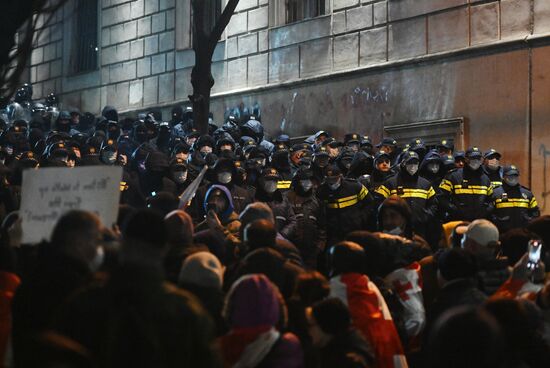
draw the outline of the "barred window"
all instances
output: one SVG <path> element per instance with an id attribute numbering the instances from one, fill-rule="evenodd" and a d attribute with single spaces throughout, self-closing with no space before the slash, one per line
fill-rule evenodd
<path id="1" fill-rule="evenodd" d="M 98 67 L 98 0 L 77 0 L 75 12 L 74 25 L 73 49 L 72 56 L 72 70 L 74 74 L 95 71 Z"/>
<path id="2" fill-rule="evenodd" d="M 176 22 L 176 49 L 181 50 L 193 48 L 193 12 L 191 0 L 186 1 L 176 1 L 176 15 L 177 19 L 183 19 L 183 22 Z M 215 23 L 220 16 L 227 0 L 203 0 L 208 2 L 206 9 L 205 23 L 204 25 L 207 31 L 211 30 L 215 25 Z M 222 39 L 225 37 L 222 34 Z"/>
<path id="3" fill-rule="evenodd" d="M 329 2 L 328 0 L 287 0 L 286 19 L 287 24 L 327 14 L 327 6 Z"/>

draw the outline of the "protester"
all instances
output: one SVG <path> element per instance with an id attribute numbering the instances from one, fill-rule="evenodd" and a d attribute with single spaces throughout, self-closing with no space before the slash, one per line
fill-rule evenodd
<path id="1" fill-rule="evenodd" d="M 18 367 L 52 366 L 56 362 L 70 366 L 107 368 L 131 366 L 166 367 L 475 367 L 540 367 L 549 359 L 548 317 L 537 310 L 550 310 L 550 290 L 545 264 L 550 262 L 549 216 L 541 216 L 534 193 L 519 184 L 519 168 L 494 147 L 484 153 L 475 145 L 463 153 L 445 136 L 435 145 L 419 136 L 406 144 L 384 136 L 374 148 L 372 138 L 356 131 L 334 136 L 323 130 L 302 139 L 282 132 L 272 141 L 256 108 L 240 115 L 231 110 L 219 125 L 211 114 L 207 134 L 201 134 L 191 108 L 175 106 L 166 122 L 159 108 L 121 117 L 113 106 L 104 107 L 101 117 L 71 109 L 59 113 L 55 96 L 49 96 L 47 117 L 0 122 L 0 284 L 0 364 Z M 83 210 L 60 212 L 51 236 L 42 233 L 42 244 L 23 244 L 29 212 L 17 213 L 26 191 L 23 170 L 70 169 L 92 166 L 121 168 L 121 178 L 107 184 L 121 191 L 116 224 L 102 224 L 103 215 Z"/>

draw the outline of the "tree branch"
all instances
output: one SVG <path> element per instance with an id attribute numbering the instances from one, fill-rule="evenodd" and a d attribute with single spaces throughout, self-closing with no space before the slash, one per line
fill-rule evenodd
<path id="1" fill-rule="evenodd" d="M 211 55 L 212 55 L 219 39 L 227 26 L 240 0 L 229 0 L 221 15 L 217 21 L 210 35 L 209 42 L 209 50 Z"/>

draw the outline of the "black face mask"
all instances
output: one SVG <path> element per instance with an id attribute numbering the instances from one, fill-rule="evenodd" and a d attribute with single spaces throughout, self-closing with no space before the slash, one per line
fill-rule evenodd
<path id="1" fill-rule="evenodd" d="M 216 196 L 212 196 L 208 198 L 207 206 L 206 207 L 207 211 L 213 210 L 217 215 L 220 215 L 224 213 L 228 208 L 228 203 L 227 199 L 221 196 L 217 195 Z"/>

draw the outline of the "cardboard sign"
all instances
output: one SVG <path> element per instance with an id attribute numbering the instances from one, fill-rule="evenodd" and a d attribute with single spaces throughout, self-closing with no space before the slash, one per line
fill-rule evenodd
<path id="1" fill-rule="evenodd" d="M 117 221 L 120 192 L 120 183 L 122 176 L 122 167 L 90 166 L 89 167 L 67 168 L 44 168 L 37 170 L 31 169 L 23 171 L 22 192 L 20 215 L 22 219 L 23 243 L 28 244 L 37 243 L 43 240 L 49 240 L 53 229 L 60 217 L 65 213 L 71 210 L 78 209 L 89 211 L 97 214 L 105 226 L 109 227 Z"/>

